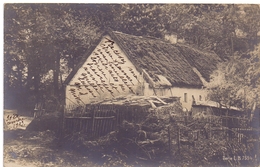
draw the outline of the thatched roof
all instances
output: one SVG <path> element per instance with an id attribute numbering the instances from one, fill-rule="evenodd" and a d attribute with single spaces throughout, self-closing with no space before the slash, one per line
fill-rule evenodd
<path id="1" fill-rule="evenodd" d="M 121 49 L 135 66 L 140 73 L 144 73 L 144 77 L 148 80 L 149 84 L 154 87 L 162 86 L 173 87 L 171 86 L 190 87 L 199 87 L 203 86 L 203 82 L 198 74 L 194 69 L 195 67 L 206 81 L 209 81 L 211 72 L 217 68 L 217 62 L 221 59 L 214 53 L 210 53 L 196 49 L 186 45 L 182 44 L 172 44 L 163 40 L 156 38 L 137 36 L 126 34 L 119 32 L 114 31 L 110 31 L 103 35 L 108 34 L 119 46 Z M 68 77 L 65 82 L 67 85 L 77 71 L 83 64 L 86 59 L 94 49 L 94 48 L 88 54 L 84 56 L 82 61 L 72 73 Z"/>
<path id="2" fill-rule="evenodd" d="M 211 72 L 216 69 L 217 63 L 220 59 L 215 53 L 210 53 L 199 50 L 183 44 L 172 44 L 160 39 L 147 37 L 135 36 L 113 31 L 108 34 L 117 42 L 117 43 L 136 67 L 140 71 L 144 69 L 155 82 L 160 82 L 160 76 L 164 77 L 174 86 L 188 86 L 197 87 L 204 86 L 199 76 L 194 72 L 193 67 L 195 67 L 201 74 L 203 78 L 207 81 L 209 81 Z"/>
<path id="3" fill-rule="evenodd" d="M 199 71 L 202 76 L 206 81 L 210 81 L 210 76 L 213 70 L 217 69 L 217 65 L 221 60 L 218 55 L 217 55 L 214 53 L 206 52 L 190 46 L 182 44 L 176 44 L 176 45 L 182 54 L 186 59 L 192 67 L 194 67 Z"/>

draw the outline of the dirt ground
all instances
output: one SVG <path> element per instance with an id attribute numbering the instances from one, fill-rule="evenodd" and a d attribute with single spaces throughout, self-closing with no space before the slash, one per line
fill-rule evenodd
<path id="1" fill-rule="evenodd" d="M 3 157 L 4 167 L 20 167 L 24 166 L 29 167 L 76 167 L 74 166 L 85 167 L 115 166 L 118 167 L 153 167 L 157 166 L 166 167 L 170 166 L 175 167 L 171 162 L 173 161 L 159 162 L 140 159 L 136 159 L 136 156 L 121 154 L 120 149 L 114 149 L 121 145 L 117 141 L 110 145 L 112 147 L 107 147 L 99 143 L 111 141 L 110 136 L 106 136 L 99 141 L 89 141 L 85 142 L 85 138 L 81 139 L 77 135 L 74 136 L 77 140 L 65 140 L 65 137 L 61 138 L 58 137 L 60 133 L 57 127 L 60 125 L 59 121 L 61 117 L 55 114 L 47 114 L 40 119 L 31 117 L 32 116 L 19 115 L 19 117 L 9 118 L 9 123 L 4 128 L 4 159 Z M 188 157 L 194 156 L 197 152 L 194 154 L 189 151 L 191 149 L 186 149 L 187 151 L 182 154 Z M 13 122 L 21 122 L 22 119 L 24 125 L 13 128 Z M 123 147 L 128 149 L 132 146 L 128 140 L 128 147 L 124 147 L 126 143 L 121 143 Z M 11 112 L 9 111 L 5 113 L 5 117 L 12 115 L 15 111 Z M 84 148 L 82 143 L 75 143 L 71 141 L 79 141 L 79 140 L 84 141 Z M 199 145 L 205 145 L 205 142 Z M 131 131 L 127 131 L 128 135 Z"/>
<path id="2" fill-rule="evenodd" d="M 61 145 L 55 135 L 55 133 L 49 130 L 41 131 L 31 131 L 25 129 L 31 122 L 34 118 L 32 117 L 19 115 L 19 118 L 23 118 L 23 126 L 13 127 L 12 123 L 7 125 L 5 123 L 4 132 L 4 157 L 3 161 L 4 163 L 4 167 L 19 167 L 23 166 L 30 167 L 39 167 L 43 166 L 47 167 L 52 166 L 58 167 L 82 166 L 90 167 L 101 166 L 90 161 L 88 157 L 80 155 L 80 154 Z M 9 115 L 16 114 L 16 111 L 8 111 L 4 113 L 5 119 Z"/>
<path id="3" fill-rule="evenodd" d="M 26 130 L 19 129 L 17 130 L 10 130 L 4 132 L 4 166 L 6 167 L 35 166 L 39 167 L 42 166 L 84 166 L 99 166 L 90 162 L 88 158 L 77 154 L 76 152 L 71 151 L 61 148 L 59 148 L 58 144 L 55 140 L 54 134 L 50 131 L 40 132 L 30 132 Z"/>

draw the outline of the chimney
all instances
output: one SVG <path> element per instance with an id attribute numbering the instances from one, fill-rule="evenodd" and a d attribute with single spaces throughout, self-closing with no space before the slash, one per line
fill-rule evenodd
<path id="1" fill-rule="evenodd" d="M 173 44 L 176 44 L 178 40 L 177 35 L 178 34 L 166 34 L 164 37 L 166 41 L 168 41 Z"/>

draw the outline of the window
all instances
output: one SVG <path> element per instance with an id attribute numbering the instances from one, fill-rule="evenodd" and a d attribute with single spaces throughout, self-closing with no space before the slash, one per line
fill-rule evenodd
<path id="1" fill-rule="evenodd" d="M 199 101 L 202 101 L 202 97 L 203 96 L 199 95 Z"/>
<path id="2" fill-rule="evenodd" d="M 196 104 L 196 101 L 194 95 L 192 95 L 192 105 Z"/>
<path id="3" fill-rule="evenodd" d="M 187 93 L 184 93 L 184 102 L 187 102 Z"/>

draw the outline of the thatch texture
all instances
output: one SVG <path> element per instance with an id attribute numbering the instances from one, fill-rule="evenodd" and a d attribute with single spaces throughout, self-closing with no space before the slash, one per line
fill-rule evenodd
<path id="1" fill-rule="evenodd" d="M 113 40 L 114 39 L 140 72 L 143 68 L 147 72 L 154 82 L 160 82 L 158 75 L 164 76 L 173 86 L 186 86 L 199 87 L 203 85 L 203 84 L 198 75 L 194 72 L 192 68 L 195 67 L 208 82 L 210 74 L 216 67 L 217 62 L 219 59 L 217 55 L 212 53 L 203 52 L 193 48 L 187 46 L 182 44 L 172 44 L 159 39 L 154 38 L 146 37 L 135 36 L 113 31 L 109 33 Z"/>
<path id="2" fill-rule="evenodd" d="M 197 69 L 205 80 L 209 82 L 211 73 L 217 68 L 217 65 L 221 60 L 218 55 L 214 54 L 216 53 L 204 52 L 198 49 L 182 44 L 178 44 L 176 45 L 182 54 L 186 59 L 189 63 L 189 64 Z"/>
<path id="3" fill-rule="evenodd" d="M 110 31 L 103 34 L 103 36 L 108 34 L 119 46 L 132 62 L 140 73 L 147 73 L 143 75 L 149 83 L 151 87 L 170 87 L 174 86 L 187 87 L 199 87 L 203 86 L 201 76 L 207 81 L 209 81 L 211 72 L 215 70 L 220 59 L 215 53 L 211 53 L 203 51 L 193 47 L 182 44 L 172 44 L 163 40 L 156 38 L 136 36 L 114 31 Z M 76 73 L 78 69 L 82 67 L 83 64 L 90 54 L 95 48 L 98 44 L 98 43 L 92 47 L 89 51 L 83 58 L 79 65 L 73 70 L 64 83 L 67 85 Z M 199 76 L 196 71 L 200 73 Z M 194 72 L 194 67 L 196 70 Z"/>

